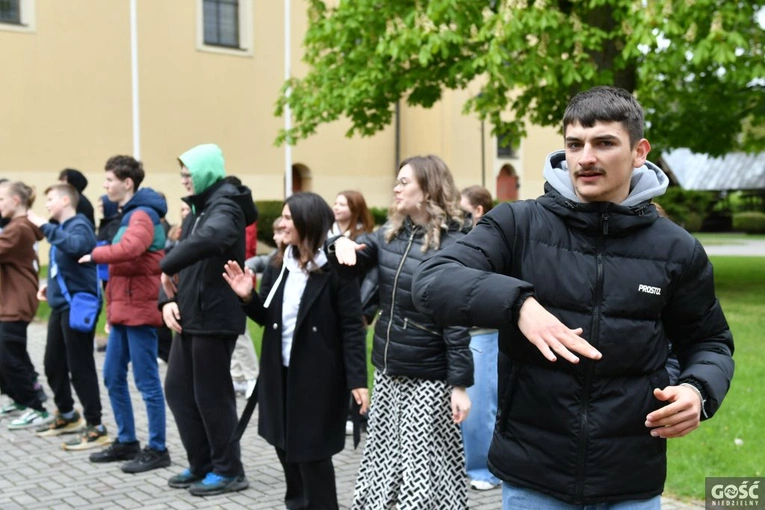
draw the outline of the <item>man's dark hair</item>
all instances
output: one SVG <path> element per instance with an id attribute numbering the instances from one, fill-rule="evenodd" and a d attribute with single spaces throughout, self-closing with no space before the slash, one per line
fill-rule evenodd
<path id="1" fill-rule="evenodd" d="M 644 114 L 643 109 L 633 95 L 624 89 L 607 86 L 597 86 L 573 96 L 564 113 L 563 122 L 564 135 L 568 126 L 576 122 L 587 128 L 593 127 L 596 122 L 620 122 L 628 132 L 631 146 L 634 147 L 643 136 L 644 126 Z"/>
<path id="2" fill-rule="evenodd" d="M 129 178 L 133 181 L 134 187 L 133 192 L 137 191 L 145 176 L 142 163 L 130 156 L 124 155 L 117 155 L 112 157 L 106 162 L 105 171 L 112 171 L 117 178 L 123 181 Z"/>

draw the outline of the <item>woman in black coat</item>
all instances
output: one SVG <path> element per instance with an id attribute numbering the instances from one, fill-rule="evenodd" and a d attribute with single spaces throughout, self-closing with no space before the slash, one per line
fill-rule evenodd
<path id="1" fill-rule="evenodd" d="M 247 315 L 264 328 L 259 389 L 259 434 L 274 446 L 284 469 L 287 487 L 285 502 L 288 509 L 338 509 L 332 456 L 344 448 L 347 407 L 350 391 L 364 414 L 368 405 L 365 341 L 358 284 L 353 274 L 342 275 L 328 264 L 322 247 L 333 218 L 331 209 L 321 197 L 312 193 L 298 193 L 287 199 L 282 212 L 283 237 L 286 249 L 264 273 L 259 296 L 253 291 L 251 271 L 244 272 L 234 260 L 226 263 L 224 277 L 243 302 Z"/>

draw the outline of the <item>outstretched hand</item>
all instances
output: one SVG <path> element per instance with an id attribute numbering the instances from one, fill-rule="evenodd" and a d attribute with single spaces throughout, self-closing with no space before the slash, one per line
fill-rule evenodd
<path id="1" fill-rule="evenodd" d="M 27 211 L 27 217 L 32 223 L 38 227 L 40 227 L 44 224 L 49 222 L 47 220 L 40 216 L 35 213 L 31 210 L 31 209 Z"/>
<path id="2" fill-rule="evenodd" d="M 557 360 L 556 353 L 571 363 L 578 363 L 579 359 L 574 352 L 591 359 L 598 360 L 602 357 L 601 353 L 580 336 L 584 332 L 582 328 L 570 329 L 549 312 L 533 297 L 529 297 L 524 302 L 520 310 L 518 324 L 519 329 L 530 342 L 535 345 L 538 349 L 549 361 L 553 362 Z"/>
<path id="3" fill-rule="evenodd" d="M 250 297 L 253 287 L 253 279 L 254 275 L 248 267 L 244 272 L 236 261 L 229 260 L 224 266 L 223 278 L 240 299 L 245 300 Z"/>
<path id="4" fill-rule="evenodd" d="M 366 244 L 359 244 L 345 237 L 339 237 L 334 243 L 335 251 L 335 255 L 339 263 L 344 265 L 353 266 L 355 265 L 357 261 L 356 252 L 366 248 Z"/>

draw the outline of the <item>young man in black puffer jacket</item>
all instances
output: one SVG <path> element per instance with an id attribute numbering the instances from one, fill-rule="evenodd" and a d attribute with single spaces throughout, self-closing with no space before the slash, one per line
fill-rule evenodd
<path id="1" fill-rule="evenodd" d="M 573 97 L 563 119 L 566 150 L 549 155 L 545 169 L 546 193 L 540 199 L 500 205 L 483 218 L 469 235 L 422 264 L 414 275 L 414 304 L 441 324 L 499 328 L 499 409 L 488 465 L 503 482 L 503 508 L 549 508 L 630 502 L 630 508 L 658 509 L 666 475 L 666 439 L 687 435 L 716 412 L 728 390 L 733 373 L 733 339 L 715 293 L 711 265 L 701 245 L 683 229 L 658 215 L 650 200 L 666 191 L 668 179 L 659 168 L 645 160 L 651 147 L 643 135 L 643 109 L 630 93 L 610 87 L 597 87 Z M 678 385 L 670 385 L 666 365 L 669 338 L 682 366 Z"/>

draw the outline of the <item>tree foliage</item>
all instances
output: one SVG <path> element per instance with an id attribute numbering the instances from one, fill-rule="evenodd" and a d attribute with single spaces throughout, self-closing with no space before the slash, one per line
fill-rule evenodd
<path id="1" fill-rule="evenodd" d="M 279 116 L 288 102 L 294 115 L 294 129 L 281 133 L 277 142 L 293 143 L 314 133 L 318 125 L 346 117 L 353 123 L 347 135 L 371 135 L 391 124 L 397 100 L 428 108 L 441 98 L 443 89 L 462 89 L 472 82 L 481 83 L 481 91 L 465 103 L 464 112 L 473 112 L 493 125 L 495 133 L 517 139 L 524 135 L 524 122 L 547 126 L 558 126 L 568 100 L 575 93 L 595 85 L 612 84 L 634 92 L 646 109 L 650 141 L 664 148 L 688 147 L 695 151 L 718 154 L 737 149 L 761 149 L 765 143 L 765 84 L 764 31 L 756 19 L 764 4 L 739 0 L 341 0 L 331 7 L 322 0 L 309 0 L 309 28 L 304 39 L 305 58 L 310 70 L 305 77 L 288 79 L 276 106 Z"/>

